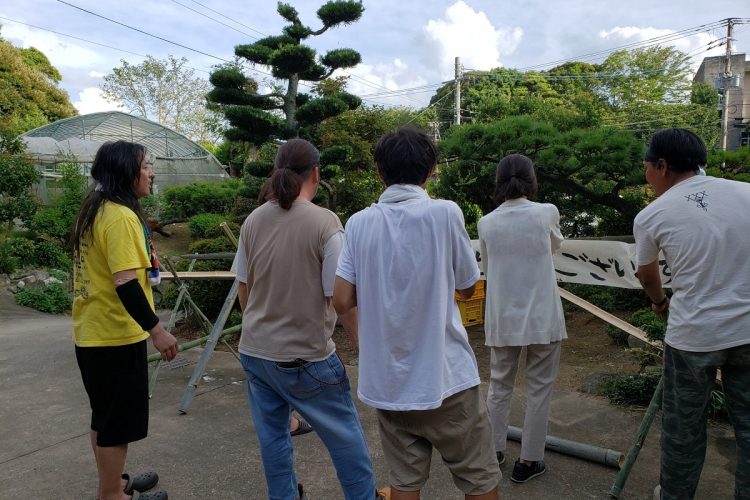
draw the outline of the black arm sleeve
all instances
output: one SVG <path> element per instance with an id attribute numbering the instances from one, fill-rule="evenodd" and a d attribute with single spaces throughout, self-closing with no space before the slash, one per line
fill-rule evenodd
<path id="1" fill-rule="evenodd" d="M 159 319 L 154 312 L 151 307 L 142 288 L 137 279 L 133 279 L 115 288 L 118 296 L 129 315 L 135 320 L 144 331 L 149 331 L 159 323 Z"/>

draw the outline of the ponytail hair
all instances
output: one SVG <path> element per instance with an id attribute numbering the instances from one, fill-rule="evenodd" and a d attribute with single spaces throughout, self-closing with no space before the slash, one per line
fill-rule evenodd
<path id="1" fill-rule="evenodd" d="M 495 184 L 494 200 L 498 205 L 507 200 L 519 198 L 523 196 L 530 197 L 535 196 L 537 192 L 537 181 L 533 163 L 531 159 L 521 154 L 511 154 L 501 159 L 497 166 Z"/>
<path id="2" fill-rule="evenodd" d="M 309 142 L 302 139 L 296 138 L 288 141 L 280 147 L 274 161 L 274 168 L 271 176 L 261 189 L 258 202 L 262 203 L 270 200 L 276 201 L 283 210 L 289 210 L 295 200 L 299 195 L 303 184 L 310 176 L 314 167 L 320 165 L 320 155 L 317 149 Z"/>

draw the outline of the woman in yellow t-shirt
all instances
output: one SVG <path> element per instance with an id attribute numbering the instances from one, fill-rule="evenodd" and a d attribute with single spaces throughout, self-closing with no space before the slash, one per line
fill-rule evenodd
<path id="1" fill-rule="evenodd" d="M 142 495 L 138 493 L 155 487 L 159 476 L 151 472 L 132 477 L 123 472 L 129 443 L 146 437 L 148 425 L 148 375 L 146 341 L 149 337 L 164 360 L 172 360 L 177 353 L 177 341 L 162 325 L 154 311 L 151 283 L 158 281 L 158 262 L 138 199 L 150 194 L 154 176 L 151 159 L 144 146 L 123 141 L 104 143 L 97 152 L 90 172 L 97 185 L 83 202 L 73 229 L 74 271 L 73 333 L 76 356 L 92 411 L 90 437 L 100 480 L 96 498 L 104 500 L 122 500 L 136 497 L 146 500 L 167 500 L 167 493 L 162 491 Z"/>

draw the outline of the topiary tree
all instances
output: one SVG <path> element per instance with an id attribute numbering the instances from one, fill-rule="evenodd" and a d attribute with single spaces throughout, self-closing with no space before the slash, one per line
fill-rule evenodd
<path id="1" fill-rule="evenodd" d="M 238 64 L 218 69 L 211 74 L 210 81 L 215 87 L 208 93 L 208 100 L 218 105 L 231 125 L 225 135 L 229 140 L 249 142 L 258 145 L 273 139 L 284 139 L 298 136 L 302 127 L 313 125 L 350 109 L 356 109 L 361 103 L 359 98 L 344 91 L 313 97 L 299 92 L 300 81 L 320 82 L 330 77 L 336 69 L 353 67 L 361 61 L 360 53 L 348 48 L 333 49 L 318 59 L 316 51 L 302 42 L 313 36 L 319 36 L 329 29 L 340 25 L 353 23 L 361 17 L 364 7 L 360 1 L 340 0 L 330 0 L 318 9 L 317 16 L 322 23 L 322 28 L 315 30 L 303 24 L 296 9 L 291 5 L 279 1 L 277 11 L 289 23 L 280 35 L 266 37 L 252 44 L 236 46 L 235 51 L 237 56 L 252 63 L 269 67 L 274 77 L 281 81 L 286 81 L 286 90 L 279 86 L 267 94 L 259 94 L 256 83 L 244 74 Z"/>

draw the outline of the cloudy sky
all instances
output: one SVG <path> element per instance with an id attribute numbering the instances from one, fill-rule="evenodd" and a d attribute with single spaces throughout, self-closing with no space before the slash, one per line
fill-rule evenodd
<path id="1" fill-rule="evenodd" d="M 690 0 L 613 2 L 602 0 L 411 0 L 364 0 L 365 12 L 360 22 L 332 30 L 312 40 L 311 45 L 320 52 L 346 46 L 360 51 L 364 62 L 346 72 L 351 76 L 349 89 L 370 104 L 425 106 L 438 84 L 453 77 L 455 56 L 460 57 L 463 68 L 485 70 L 497 67 L 548 69 L 567 60 L 602 61 L 611 50 L 656 37 L 671 38 L 670 44 L 689 54 L 696 69 L 704 56 L 723 54 L 725 49 L 716 42 L 727 34 L 716 22 L 728 17 L 748 15 L 746 0 Z M 33 46 L 44 52 L 63 75 L 62 85 L 81 114 L 116 108 L 116 103 L 107 103 L 98 91 L 103 79 L 122 58 L 137 65 L 147 54 L 161 59 L 170 55 L 187 58 L 196 75 L 207 78 L 212 66 L 232 59 L 234 46 L 279 33 L 284 22 L 276 12 L 276 0 L 117 0 L 1 0 L 0 5 L 0 36 L 20 47 Z M 288 0 L 298 8 L 302 20 L 314 29 L 320 28 L 315 12 L 323 0 Z M 750 24 L 736 25 L 734 52 L 750 52 Z M 261 81 L 267 76 L 259 73 L 252 74 Z"/>

